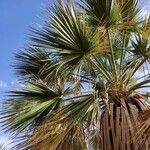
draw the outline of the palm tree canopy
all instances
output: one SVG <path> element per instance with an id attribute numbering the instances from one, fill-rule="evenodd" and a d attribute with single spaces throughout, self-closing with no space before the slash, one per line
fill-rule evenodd
<path id="1" fill-rule="evenodd" d="M 10 99 L 6 101 L 3 109 L 1 115 L 4 119 L 3 124 L 5 128 L 18 134 L 23 132 L 27 133 L 25 140 L 20 146 L 28 148 L 47 150 L 66 149 L 80 150 L 87 149 L 123 149 L 131 147 L 135 148 L 141 148 L 143 143 L 135 139 L 136 128 L 140 123 L 139 118 L 134 115 L 150 109 L 146 102 L 147 97 L 150 97 L 150 38 L 149 17 L 144 18 L 139 18 L 139 10 L 137 6 L 137 0 L 81 0 L 76 3 L 70 2 L 61 2 L 61 4 L 55 3 L 49 10 L 48 18 L 41 28 L 36 28 L 32 29 L 31 45 L 21 52 L 16 55 L 16 62 L 14 65 L 17 73 L 23 79 L 24 87 L 17 91 L 12 91 L 9 93 Z M 141 140 L 146 141 L 150 139 L 146 135 Z M 117 132 L 116 128 L 121 128 Z"/>

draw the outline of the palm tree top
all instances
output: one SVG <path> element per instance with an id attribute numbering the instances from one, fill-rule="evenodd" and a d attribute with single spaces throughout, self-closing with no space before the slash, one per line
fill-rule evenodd
<path id="1" fill-rule="evenodd" d="M 137 0 L 81 0 L 76 3 L 72 2 L 57 2 L 49 9 L 48 18 L 40 28 L 32 28 L 32 35 L 30 39 L 30 46 L 16 55 L 15 69 L 17 73 L 23 80 L 24 87 L 17 91 L 12 91 L 9 93 L 10 99 L 5 102 L 4 109 L 1 113 L 5 119 L 4 124 L 5 128 L 18 134 L 25 132 L 27 140 L 21 146 L 24 148 L 31 148 L 47 150 L 50 148 L 53 150 L 60 149 L 90 149 L 90 144 L 93 149 L 107 149 L 118 149 L 121 147 L 120 142 L 125 147 L 139 147 L 143 144 L 134 138 L 135 133 L 134 129 L 140 122 L 136 114 L 150 108 L 145 103 L 146 99 L 150 96 L 150 40 L 149 17 L 140 19 L 139 12 L 137 5 Z M 115 141 L 117 135 L 119 141 Z M 106 133 L 107 142 L 104 137 Z M 127 124 L 126 128 L 123 123 Z"/>

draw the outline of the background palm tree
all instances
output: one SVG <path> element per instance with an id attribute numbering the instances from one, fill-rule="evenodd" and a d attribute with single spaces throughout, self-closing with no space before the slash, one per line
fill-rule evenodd
<path id="1" fill-rule="evenodd" d="M 25 135 L 23 142 L 16 148 L 28 148 L 46 150 L 54 150 L 58 149 L 65 150 L 74 150 L 93 149 L 112 150 L 149 149 L 150 145 L 148 141 L 150 140 L 147 132 L 143 132 L 137 139 L 136 134 L 139 128 L 143 130 L 141 126 L 145 119 L 140 115 L 149 110 L 149 106 L 146 99 L 150 97 L 149 93 L 150 81 L 150 54 L 149 37 L 150 33 L 149 22 L 149 18 L 139 18 L 139 11 L 136 0 L 80 0 L 75 4 L 71 2 L 64 2 L 54 4 L 48 11 L 48 18 L 41 28 L 32 29 L 33 35 L 31 38 L 30 46 L 23 51 L 16 55 L 15 69 L 21 77 L 24 85 L 22 89 L 10 92 L 10 99 L 5 102 L 1 115 L 4 119 L 3 125 L 8 130 L 19 134 L 23 132 Z M 150 119 L 147 116 L 146 120 Z"/>

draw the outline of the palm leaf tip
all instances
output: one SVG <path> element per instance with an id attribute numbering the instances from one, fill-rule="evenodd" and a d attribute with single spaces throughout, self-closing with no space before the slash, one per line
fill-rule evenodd
<path id="1" fill-rule="evenodd" d="M 64 58 L 69 59 L 71 60 L 69 61 L 75 62 L 79 60 L 93 48 L 92 41 L 91 43 L 92 37 L 90 31 L 84 22 L 80 20 L 74 8 L 73 7 L 69 8 L 68 6 L 61 7 L 56 5 L 53 9 L 54 15 L 51 16 L 50 22 L 49 23 L 48 21 L 41 31 L 35 30 L 33 32 L 35 35 L 32 39 L 36 44 L 41 45 L 48 48 L 55 49 L 58 55 Z"/>
<path id="2" fill-rule="evenodd" d="M 37 83 L 31 82 L 25 85 L 27 86 L 21 91 L 12 91 L 10 96 L 14 98 L 5 102 L 5 106 L 2 111 L 6 113 L 1 116 L 4 120 L 4 125 L 5 127 L 7 123 L 7 129 L 14 131 L 15 130 L 19 133 L 24 130 L 28 128 L 32 128 L 32 126 L 41 124 L 46 121 L 46 118 L 50 117 L 52 112 L 60 108 L 63 102 L 63 100 L 61 97 L 61 90 L 57 87 L 53 85 L 53 89 L 51 84 L 47 84 L 40 82 L 41 83 Z M 6 110 L 9 108 L 9 111 Z"/>
<path id="3" fill-rule="evenodd" d="M 19 53 L 15 55 L 15 59 L 16 61 L 14 65 L 13 65 L 15 69 L 17 74 L 22 75 L 24 75 L 28 77 L 29 76 L 33 76 L 31 77 L 36 76 L 43 77 L 43 75 L 41 75 L 42 70 L 47 63 L 48 62 L 50 63 L 52 60 L 52 58 L 50 58 L 50 53 L 49 53 L 42 49 L 33 47 L 29 46 L 31 47 L 27 47 L 26 50 L 22 51 Z"/>

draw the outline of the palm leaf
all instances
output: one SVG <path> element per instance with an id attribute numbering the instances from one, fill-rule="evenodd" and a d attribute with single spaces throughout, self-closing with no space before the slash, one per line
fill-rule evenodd
<path id="1" fill-rule="evenodd" d="M 27 50 L 26 51 L 22 51 L 15 55 L 16 63 L 13 64 L 13 65 L 15 69 L 17 74 L 22 75 L 20 76 L 25 75 L 28 79 L 29 75 L 30 77 L 34 77 L 34 76 L 43 78 L 43 77 L 47 75 L 42 76 L 44 75 L 41 74 L 42 69 L 47 66 L 47 61 L 50 64 L 52 62 L 52 58 L 50 58 L 50 53 L 49 53 L 42 49 L 33 47 L 29 47 L 25 49 Z"/>
<path id="2" fill-rule="evenodd" d="M 40 81 L 39 83 L 37 82 L 33 82 L 27 83 L 25 88 L 20 91 L 12 91 L 10 96 L 12 96 L 15 98 L 5 102 L 5 106 L 3 111 L 2 113 L 2 117 L 4 120 L 4 126 L 12 130 L 17 130 L 19 134 L 19 132 L 20 132 L 29 126 L 34 125 L 42 124 L 45 120 L 46 118 L 50 116 L 52 112 L 60 108 L 63 103 L 63 99 L 61 97 L 62 93 L 62 89 L 59 89 L 59 87 L 52 84 L 46 84 Z M 6 110 L 9 108 L 9 111 Z"/>
<path id="3" fill-rule="evenodd" d="M 42 147 L 40 146 L 46 144 L 46 146 L 42 148 L 46 150 L 49 148 L 53 150 L 59 148 L 57 149 L 64 147 L 68 148 L 68 146 L 73 149 L 76 148 L 75 143 L 73 142 L 77 133 L 77 130 L 73 130 L 76 129 L 83 130 L 82 128 L 82 124 L 85 124 L 86 127 L 86 123 L 87 121 L 87 126 L 91 126 L 97 122 L 99 118 L 95 121 L 95 117 L 100 117 L 98 114 L 99 111 L 105 110 L 105 103 L 102 102 L 97 99 L 97 101 L 93 101 L 93 95 L 89 95 L 83 98 L 64 107 L 63 110 L 59 111 L 55 115 L 46 126 L 45 125 L 41 126 L 37 133 L 32 137 L 30 142 L 33 141 L 32 140 L 37 142 L 30 143 L 35 145 L 38 147 Z M 79 139 L 78 137 L 77 142 L 79 142 L 79 147 L 82 148 L 85 144 L 84 145 L 86 139 L 83 139 L 81 130 L 79 134 Z M 65 145 L 68 140 L 71 141 L 69 145 Z M 102 110 L 99 108 L 101 106 Z M 81 139 L 85 141 L 80 141 Z M 43 134 L 43 133 L 47 133 L 48 134 Z"/>
<path id="4" fill-rule="evenodd" d="M 95 26 L 101 26 L 99 25 L 104 26 L 104 24 L 107 28 L 110 25 L 111 21 L 112 5 L 112 0 L 109 1 L 105 0 L 84 0 L 86 1 L 81 0 L 81 3 L 78 3 L 79 6 L 85 10 L 85 12 L 87 15 L 88 23 L 89 21 L 90 25 Z"/>
<path id="5" fill-rule="evenodd" d="M 49 22 L 47 21 L 43 28 L 39 30 L 37 29 L 33 30 L 34 35 L 35 36 L 31 39 L 36 42 L 35 45 L 40 45 L 47 48 L 54 49 L 55 49 L 58 54 L 58 56 L 62 56 L 65 60 L 70 58 L 70 63 L 78 63 L 83 56 L 93 49 L 94 45 L 93 46 L 92 41 L 93 36 L 92 34 L 86 25 L 81 21 L 80 20 L 74 8 L 72 7 L 65 6 L 65 7 L 56 6 L 52 9 L 54 14 L 51 18 Z"/>

